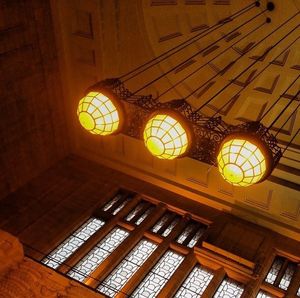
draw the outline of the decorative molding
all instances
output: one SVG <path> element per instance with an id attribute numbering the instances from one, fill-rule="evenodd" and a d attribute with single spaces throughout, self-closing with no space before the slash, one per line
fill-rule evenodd
<path id="1" fill-rule="evenodd" d="M 237 46 L 233 47 L 233 51 L 234 50 L 239 54 L 242 56 L 243 55 L 251 49 L 255 43 L 256 42 L 249 42 L 247 45 L 242 48 Z"/>
<path id="2" fill-rule="evenodd" d="M 244 82 L 243 82 L 240 80 L 234 79 L 236 80 L 232 80 L 233 83 L 244 88 L 245 87 L 252 81 L 252 79 L 257 71 L 257 69 L 251 71 L 250 72 L 246 78 Z"/>
<path id="3" fill-rule="evenodd" d="M 271 87 L 267 88 L 269 87 L 258 87 L 254 88 L 254 90 L 269 94 L 272 94 L 277 85 L 278 81 L 280 77 L 280 75 L 277 75 L 274 79 L 271 85 Z"/>
<path id="4" fill-rule="evenodd" d="M 94 36 L 92 22 L 92 16 L 90 12 L 85 11 L 78 9 L 75 12 L 75 27 L 73 31 L 73 34 L 78 36 L 90 39 L 93 39 Z"/>
<path id="5" fill-rule="evenodd" d="M 260 197 L 256 200 L 257 199 L 253 199 L 253 195 L 248 195 L 246 192 L 245 196 L 245 200 L 244 201 L 250 205 L 251 205 L 257 208 L 265 210 L 269 210 L 270 208 L 271 201 L 273 194 L 273 190 L 269 190 L 268 194 L 265 199 L 266 200 L 262 200 L 262 198 Z"/>
<path id="6" fill-rule="evenodd" d="M 172 5 L 177 5 L 177 0 L 152 0 L 151 2 L 151 6 L 157 6 Z"/>
<path id="7" fill-rule="evenodd" d="M 206 0 L 185 0 L 185 4 L 188 5 L 206 5 Z"/>
<path id="8" fill-rule="evenodd" d="M 229 42 L 237 37 L 241 35 L 242 34 L 238 31 L 236 31 L 231 34 L 227 36 L 225 33 L 222 33 L 223 37 L 224 35 L 224 40 L 227 42 Z"/>
<path id="9" fill-rule="evenodd" d="M 219 48 L 219 46 L 218 45 L 214 45 L 210 47 L 208 49 L 202 53 L 203 58 L 204 57 L 215 51 L 215 50 Z"/>
<path id="10" fill-rule="evenodd" d="M 206 24 L 200 24 L 202 25 L 198 25 L 191 28 L 190 31 L 191 33 L 203 30 L 205 30 L 209 28 L 211 28 Z"/>
<path id="11" fill-rule="evenodd" d="M 230 5 L 231 3 L 230 2 L 232 1 L 228 0 L 214 0 L 213 5 Z"/>
<path id="12" fill-rule="evenodd" d="M 172 39 L 176 38 L 183 35 L 181 34 L 183 33 L 177 32 L 176 32 L 160 37 L 158 41 L 161 42 L 162 42 Z"/>
<path id="13" fill-rule="evenodd" d="M 175 75 L 176 74 L 180 72 L 190 66 L 196 62 L 196 60 L 192 59 L 189 60 L 178 67 L 174 70 Z"/>
<path id="14" fill-rule="evenodd" d="M 288 58 L 290 51 L 291 50 L 289 50 L 285 52 L 276 59 L 271 62 L 271 63 L 276 65 L 281 66 L 283 67 L 285 64 Z"/>

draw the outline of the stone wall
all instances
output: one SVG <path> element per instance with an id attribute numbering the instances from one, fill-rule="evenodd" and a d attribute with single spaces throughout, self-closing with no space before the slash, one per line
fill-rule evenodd
<path id="1" fill-rule="evenodd" d="M 53 298 L 57 297 L 66 298 L 68 297 L 73 298 L 90 298 L 103 297 L 103 296 L 87 288 L 76 282 L 71 280 L 40 264 L 28 258 L 24 257 L 22 245 L 15 237 L 1 230 L 0 231 L 0 298 L 33 298 L 46 297 Z"/>

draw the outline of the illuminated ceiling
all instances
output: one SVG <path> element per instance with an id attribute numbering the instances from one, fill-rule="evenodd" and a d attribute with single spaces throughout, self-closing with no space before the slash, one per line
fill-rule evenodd
<path id="1" fill-rule="evenodd" d="M 168 49 L 218 22 L 253 2 L 248 0 L 238 1 L 220 0 L 99 0 L 77 1 L 57 0 L 52 2 L 52 6 L 57 35 L 66 102 L 67 115 L 74 153 L 105 164 L 188 197 L 194 200 L 232 213 L 248 220 L 270 228 L 290 237 L 300 240 L 300 200 L 299 196 L 300 182 L 300 136 L 296 137 L 291 147 L 287 151 L 269 180 L 246 189 L 231 186 L 220 177 L 216 168 L 188 158 L 166 161 L 153 158 L 144 147 L 143 142 L 121 135 L 102 139 L 87 134 L 81 129 L 76 116 L 77 103 L 84 93 L 85 89 L 96 82 L 108 77 L 117 77 Z M 300 29 L 296 28 L 290 35 L 286 34 L 299 24 L 300 15 L 297 15 L 268 38 L 263 38 L 298 12 L 300 1 L 276 0 L 275 10 L 261 13 L 266 7 L 266 1 L 260 1 L 261 5 L 250 10 L 234 22 L 229 22 L 189 47 L 181 54 L 168 59 L 150 72 L 147 76 L 129 83 L 129 88 L 136 89 L 144 82 L 166 71 L 191 55 L 213 43 L 205 52 L 187 61 L 184 65 L 150 88 L 143 90 L 143 94 L 157 94 L 158 90 L 166 90 L 175 85 L 177 86 L 160 98 L 164 101 L 181 98 L 197 88 L 231 61 L 240 58 L 236 63 L 196 92 L 187 101 L 197 109 L 208 99 L 213 96 L 232 80 L 232 84 L 212 100 L 210 104 L 203 109 L 204 114 L 210 116 L 229 99 L 233 99 L 221 114 L 227 123 L 236 124 L 251 120 L 256 120 L 283 94 L 281 99 L 263 121 L 265 125 L 270 124 L 298 90 L 300 85 L 298 81 L 285 93 L 286 88 L 298 77 L 300 68 L 299 43 L 297 39 Z M 278 135 L 279 142 L 284 146 L 300 126 L 299 112 L 294 114 Z M 300 101 L 296 100 L 275 125 L 281 126 Z M 220 39 L 225 34 L 260 13 L 258 17 L 243 26 L 229 37 Z M 200 72 L 179 84 L 176 83 L 203 64 L 207 64 Z M 254 65 L 238 79 L 233 80 L 237 74 L 256 61 Z M 282 38 L 285 38 L 264 56 L 262 54 Z M 246 83 L 261 72 L 259 76 L 248 85 Z M 264 23 L 267 17 L 271 18 L 271 23 Z M 245 52 L 253 45 L 252 51 Z"/>

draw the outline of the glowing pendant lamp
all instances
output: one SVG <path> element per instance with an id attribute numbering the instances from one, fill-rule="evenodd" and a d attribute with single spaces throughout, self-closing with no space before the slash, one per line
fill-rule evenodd
<path id="1" fill-rule="evenodd" d="M 146 124 L 143 135 L 145 145 L 151 154 L 161 159 L 173 159 L 183 155 L 187 152 L 191 141 L 190 130 L 183 117 L 175 112 L 166 110 L 162 110 L 154 113 L 150 117 Z"/>
<path id="2" fill-rule="evenodd" d="M 103 136 L 110 135 L 119 131 L 120 131 L 122 124 L 123 111 L 122 108 L 117 100 L 115 100 L 113 95 L 108 94 L 96 91 L 91 91 L 79 101 L 77 112 L 80 124 L 88 131 L 93 134 L 101 135 Z"/>
<path id="3" fill-rule="evenodd" d="M 217 156 L 218 168 L 224 179 L 230 183 L 237 186 L 248 186 L 263 181 L 270 173 L 272 168 L 271 165 L 271 153 L 265 144 L 257 137 L 245 134 L 233 134 L 225 138 L 221 145 Z"/>

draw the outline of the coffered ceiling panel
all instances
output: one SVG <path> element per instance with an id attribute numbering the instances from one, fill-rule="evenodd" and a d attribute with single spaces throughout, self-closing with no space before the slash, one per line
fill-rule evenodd
<path id="1" fill-rule="evenodd" d="M 229 212 L 299 240 L 300 236 L 300 201 L 299 197 L 300 181 L 300 135 L 296 138 L 269 179 L 263 183 L 244 189 L 231 186 L 222 179 L 215 167 L 187 158 L 180 159 L 169 162 L 155 159 L 148 153 L 141 141 L 121 135 L 101 139 L 91 135 L 81 129 L 76 114 L 77 105 L 87 87 L 104 78 L 117 77 L 189 38 L 203 32 L 217 23 L 222 24 L 219 28 L 153 68 L 147 75 L 127 84 L 131 90 L 136 90 L 144 83 L 174 68 L 169 74 L 153 86 L 142 91 L 143 94 L 159 95 L 169 89 L 159 100 L 166 101 L 184 97 L 195 91 L 187 100 L 196 109 L 210 98 L 215 97 L 201 112 L 205 115 L 213 115 L 227 102 L 229 103 L 219 112 L 228 123 L 237 124 L 247 121 L 260 119 L 282 94 L 283 96 L 262 122 L 266 125 L 270 124 L 298 91 L 299 83 L 286 90 L 289 85 L 300 75 L 299 38 L 300 28 L 288 33 L 299 24 L 300 14 L 271 35 L 272 31 L 296 13 L 300 7 L 300 1 L 275 1 L 275 10 L 262 12 L 266 6 L 266 1 L 260 1 L 262 6 L 253 8 L 235 20 L 226 21 L 227 17 L 254 2 L 249 0 L 238 1 L 190 0 L 117 0 L 113 1 L 99 0 L 78 1 L 52 0 L 52 6 L 57 35 L 66 102 L 69 130 L 72 137 L 72 148 L 75 153 L 102 163 L 184 195 L 192 199 Z M 285 146 L 300 126 L 299 112 L 295 112 L 278 135 L 281 146 Z M 275 133 L 293 111 L 299 100 L 296 100 L 272 129 Z M 183 82 L 177 83 L 192 72 L 196 73 Z M 265 23 L 267 17 L 271 18 L 271 23 Z"/>

